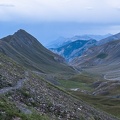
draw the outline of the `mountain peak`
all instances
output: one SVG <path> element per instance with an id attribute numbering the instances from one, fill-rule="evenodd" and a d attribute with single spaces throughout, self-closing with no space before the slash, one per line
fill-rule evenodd
<path id="1" fill-rule="evenodd" d="M 30 42 L 32 43 L 30 44 L 37 42 L 38 43 L 37 39 L 30 34 L 24 30 L 23 29 L 19 29 L 18 31 L 13 34 L 13 36 L 16 40 L 20 42 L 20 41 L 23 42 L 27 42 L 25 43 Z"/>
<path id="2" fill-rule="evenodd" d="M 27 32 L 25 30 L 21 29 L 20 29 L 16 32 Z"/>
<path id="3" fill-rule="evenodd" d="M 57 65 L 60 71 L 64 71 L 62 70 L 66 69 L 66 66 L 67 66 L 67 69 L 71 71 L 72 73 L 75 71 L 65 64 L 64 63 L 64 59 L 61 57 L 53 53 L 47 49 L 34 37 L 28 33 L 24 30 L 21 29 L 12 35 L 6 37 L 2 39 L 0 46 L 0 52 L 4 53 L 15 60 L 19 63 L 25 66 L 35 70 L 46 71 L 48 72 L 53 70 L 54 72 L 54 67 L 55 69 Z M 45 65 L 48 69 L 48 65 L 50 69 L 48 70 L 44 69 L 44 67 Z M 60 62 L 64 64 L 65 65 L 60 65 Z"/>
<path id="4" fill-rule="evenodd" d="M 19 35 L 27 34 L 31 35 L 29 33 L 22 29 L 19 29 L 18 31 L 13 34 L 15 35 Z"/>
<path id="5" fill-rule="evenodd" d="M 34 37 L 30 34 L 24 30 L 22 29 L 20 29 L 12 35 L 10 35 L 6 37 L 2 38 L 2 40 L 6 42 L 14 45 L 17 46 L 17 44 L 20 45 L 25 44 L 30 47 L 31 45 L 35 44 L 37 44 L 35 45 L 40 44 L 42 47 L 41 43 L 39 43 L 39 41 Z"/>

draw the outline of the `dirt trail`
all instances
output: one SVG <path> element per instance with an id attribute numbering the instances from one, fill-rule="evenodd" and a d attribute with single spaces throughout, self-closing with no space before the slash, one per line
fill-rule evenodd
<path id="1" fill-rule="evenodd" d="M 25 72 L 25 78 L 24 79 L 20 79 L 15 86 L 11 87 L 6 87 L 2 89 L 0 89 L 0 95 L 5 94 L 10 91 L 13 90 L 15 90 L 21 88 L 24 83 L 24 82 L 28 80 L 28 72 Z"/>
<path id="2" fill-rule="evenodd" d="M 0 95 L 7 94 L 5 93 L 12 91 L 10 90 L 15 90 L 19 89 L 23 86 L 24 82 L 28 80 L 28 73 L 26 70 L 25 74 L 25 78 L 24 79 L 20 79 L 15 86 L 11 87 L 6 87 L 2 89 L 0 89 Z M 27 108 L 27 106 L 23 105 L 20 103 L 16 101 L 14 101 L 14 102 L 16 106 L 22 113 L 27 114 L 32 114 L 32 111 Z"/>

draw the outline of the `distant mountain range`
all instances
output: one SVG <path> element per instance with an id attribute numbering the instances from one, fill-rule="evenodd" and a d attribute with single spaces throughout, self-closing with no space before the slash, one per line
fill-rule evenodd
<path id="1" fill-rule="evenodd" d="M 51 42 L 46 45 L 47 48 L 58 48 L 63 46 L 71 42 L 73 42 L 77 40 L 87 40 L 94 39 L 98 41 L 102 39 L 106 38 L 112 35 L 113 34 L 99 35 L 91 35 L 87 34 L 89 35 L 77 35 L 70 38 L 60 37 L 54 41 Z"/>
<path id="2" fill-rule="evenodd" d="M 52 48 L 57 48 L 67 44 L 71 42 L 72 41 L 68 38 L 60 37 L 54 41 L 51 42 L 46 45 L 46 48 L 49 48 L 47 49 Z"/>
<path id="3" fill-rule="evenodd" d="M 84 51 L 85 51 L 90 47 L 95 46 L 93 45 L 97 44 L 97 40 L 100 40 L 111 35 L 112 34 L 108 34 L 104 35 L 88 35 L 74 36 L 71 38 L 65 38 L 61 37 L 57 39 L 58 40 L 52 42 L 52 43 L 47 46 L 51 51 L 60 55 L 66 59 L 66 61 L 70 61 L 77 57 L 82 55 Z"/>
<path id="4" fill-rule="evenodd" d="M 79 39 L 81 40 L 85 40 L 94 39 L 98 41 L 102 39 L 106 38 L 112 35 L 113 34 L 108 33 L 110 34 L 100 35 L 94 35 L 90 34 L 80 35 L 73 36 L 71 39 L 73 41 L 75 41 Z"/>

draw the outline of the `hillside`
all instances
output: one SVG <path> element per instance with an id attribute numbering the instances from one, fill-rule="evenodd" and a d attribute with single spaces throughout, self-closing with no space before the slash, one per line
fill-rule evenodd
<path id="1" fill-rule="evenodd" d="M 113 80 L 119 80 L 120 76 L 119 72 L 120 68 L 120 59 L 119 55 L 120 51 L 120 40 L 115 40 L 117 41 L 112 41 L 100 46 L 93 47 L 89 49 L 83 54 L 84 55 L 80 57 L 75 59 L 71 62 L 71 64 L 80 68 L 84 68 L 91 72 L 96 74 L 98 75 L 102 75 L 105 79 L 110 80 L 110 79 Z"/>
<path id="2" fill-rule="evenodd" d="M 120 111 L 120 40 L 113 40 L 111 41 L 101 45 L 90 48 L 86 51 L 83 54 L 83 55 L 73 60 L 70 64 L 74 66 L 74 68 L 80 71 L 80 75 L 72 78 L 70 81 L 64 82 L 66 84 L 62 86 L 67 86 L 68 90 L 69 91 L 73 94 L 79 97 L 83 100 L 107 112 L 117 116 L 120 117 L 119 115 Z M 72 89 L 70 88 L 71 86 L 72 88 Z"/>
<path id="3" fill-rule="evenodd" d="M 119 55 L 120 51 L 120 40 L 116 40 L 116 41 L 109 42 L 100 46 L 97 46 L 89 48 L 83 55 L 83 56 L 76 58 L 78 59 L 73 60 L 71 64 L 75 65 L 76 66 L 84 67 L 89 68 L 87 67 L 92 67 L 96 66 L 101 67 L 101 66 L 108 67 L 109 71 L 110 69 L 110 67 L 109 66 L 113 67 L 111 68 L 112 70 L 116 69 L 115 70 L 119 68 L 119 63 L 120 59 Z"/>
<path id="4" fill-rule="evenodd" d="M 120 33 L 116 33 L 118 34 L 112 35 L 110 36 L 100 40 L 97 44 L 97 45 L 101 45 L 111 41 L 120 40 Z"/>
<path id="5" fill-rule="evenodd" d="M 73 119 L 78 120 L 90 120 L 88 119 L 97 120 L 95 119 L 104 120 L 117 120 L 117 118 L 115 118 L 99 110 L 97 110 L 86 103 L 72 96 L 61 89 L 47 82 L 46 80 L 32 72 L 24 68 L 18 64 L 16 63 L 11 59 L 4 55 L 0 53 L 0 61 L 1 65 L 0 70 L 2 74 L 2 76 L 0 80 L 4 82 L 0 89 L 0 119 L 3 120 L 17 120 L 15 119 L 24 120 L 55 120 L 59 119 L 64 120 L 68 119 L 71 120 Z M 12 76 L 10 83 L 15 83 L 9 86 L 9 84 L 8 86 L 9 81 L 8 77 L 11 78 Z M 3 74 L 5 69 L 6 74 Z"/>
<path id="6" fill-rule="evenodd" d="M 28 33 L 26 31 L 22 30 L 18 30 L 17 32 L 12 35 L 10 35 L 0 40 L 0 51 L 6 55 L 10 57 L 14 60 L 16 61 L 25 67 L 30 69 L 32 70 L 36 70 L 41 72 L 43 73 L 58 72 L 62 73 L 61 72 L 69 71 L 70 73 L 74 73 L 74 70 L 65 63 L 63 58 L 56 54 L 55 54 L 48 50 L 39 43 L 38 40 Z"/>
<path id="7" fill-rule="evenodd" d="M 93 47 L 88 49 L 83 55 L 83 56 L 77 58 L 72 61 L 71 64 L 72 65 L 78 69 L 82 70 L 81 71 L 86 73 L 92 76 L 94 76 L 95 79 L 96 77 L 96 82 L 92 83 L 93 88 L 92 95 L 109 96 L 107 97 L 114 98 L 120 98 L 120 40 L 115 40 L 117 41 L 112 41 L 102 45 Z"/>

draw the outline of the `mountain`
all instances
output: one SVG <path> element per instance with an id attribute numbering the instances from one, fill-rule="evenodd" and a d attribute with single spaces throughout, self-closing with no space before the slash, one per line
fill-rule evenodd
<path id="1" fill-rule="evenodd" d="M 105 44 L 99 46 L 95 46 L 90 48 L 81 56 L 75 59 L 71 62 L 71 64 L 76 66 L 82 68 L 82 67 L 88 69 L 86 68 L 91 69 L 90 71 L 92 72 L 92 69 L 94 73 L 99 74 L 103 76 L 105 77 L 103 78 L 110 80 L 108 79 L 112 79 L 119 80 L 120 74 L 119 75 L 120 65 L 120 40 L 115 40 L 117 41 L 112 41 Z"/>
<path id="2" fill-rule="evenodd" d="M 116 33 L 118 34 L 112 35 L 110 36 L 100 40 L 97 44 L 97 45 L 101 45 L 111 41 L 120 40 L 120 33 Z"/>
<path id="3" fill-rule="evenodd" d="M 57 48 L 65 45 L 69 43 L 70 43 L 71 40 L 68 38 L 60 37 L 58 38 L 54 41 L 51 42 L 46 45 L 47 48 Z"/>
<path id="4" fill-rule="evenodd" d="M 92 107 L 88 104 L 77 98 L 69 93 L 65 92 L 64 90 L 59 88 L 48 82 L 39 74 L 39 75 L 35 73 L 29 69 L 24 68 L 24 66 L 22 66 L 9 57 L 0 52 L 0 119 L 3 120 L 59 120 L 57 119 L 66 120 L 91 120 L 116 120 L 118 119 L 100 110 L 96 109 Z M 9 41 L 9 39 L 6 40 Z"/>
<path id="5" fill-rule="evenodd" d="M 113 100 L 120 100 L 120 40 L 115 40 L 111 41 L 101 45 L 92 47 L 88 49 L 88 50 L 84 52 L 82 56 L 76 58 L 72 61 L 69 63 L 76 68 L 76 69 L 81 71 L 81 74 L 84 73 L 93 77 L 93 80 L 96 79 L 90 86 L 92 87 L 91 95 L 88 101 L 90 101 L 92 96 L 108 96 L 106 97 L 110 98 L 106 100 L 103 98 L 105 100 L 100 100 L 109 103 L 109 101 L 111 97 Z M 94 103 L 96 99 L 94 98 L 95 99 L 93 103 Z M 114 103 L 114 101 L 113 102 L 110 103 Z M 114 106 L 116 103 L 115 101 L 115 103 Z M 76 94 L 75 92 L 74 94 Z M 101 99 L 100 97 L 99 99 Z M 118 104 L 117 106 L 119 106 Z M 112 109 L 114 109 L 113 107 Z M 117 110 L 117 107 L 116 108 Z"/>
<path id="6" fill-rule="evenodd" d="M 73 42 L 77 40 L 87 40 L 94 39 L 98 41 L 108 37 L 112 35 L 113 34 L 99 35 L 93 35 L 87 34 L 89 35 L 85 34 L 87 35 L 77 35 L 70 38 L 69 38 L 60 37 L 54 41 L 51 42 L 46 45 L 47 48 L 58 48 L 63 46 L 71 42 Z"/>
<path id="7" fill-rule="evenodd" d="M 81 56 L 83 52 L 89 48 L 90 47 L 94 45 L 95 45 L 96 41 L 96 40 L 91 39 L 89 40 L 78 40 L 68 43 L 68 44 L 58 48 L 51 48 L 50 50 L 54 51 L 53 52 L 58 54 L 62 56 L 68 61 L 70 61 L 76 57 Z"/>
<path id="8" fill-rule="evenodd" d="M 61 72 L 68 71 L 72 73 L 74 73 L 74 70 L 65 63 L 63 58 L 58 55 L 53 53 L 47 49 L 43 46 L 42 45 L 42 44 L 38 42 L 38 40 L 31 35 L 25 31 L 20 29 L 15 33 L 6 37 L 1 39 L 0 42 L 0 52 L 1 52 L 10 57 L 14 60 L 16 61 L 25 67 L 31 69 L 31 70 L 35 70 L 39 71 L 43 73 L 54 72 Z"/>
<path id="9" fill-rule="evenodd" d="M 98 41 L 102 39 L 106 38 L 112 35 L 113 34 L 100 35 L 94 35 L 90 34 L 86 34 L 84 35 L 77 35 L 72 37 L 71 40 L 74 41 L 80 39 L 81 40 L 85 40 L 94 39 Z"/>
<path id="10" fill-rule="evenodd" d="M 33 37 L 27 33 L 23 30 L 20 30 L 13 35 L 3 38 L 0 42 L 0 120 L 59 120 L 57 119 L 66 120 L 93 120 L 97 119 L 102 120 L 117 120 L 117 118 L 106 113 L 93 107 L 75 96 L 56 86 L 47 81 L 43 75 L 49 77 L 50 73 L 49 70 L 51 67 L 53 74 L 58 74 L 59 71 L 65 69 L 68 74 L 72 74 L 71 69 L 63 62 L 62 58 L 55 60 L 52 58 L 57 56 L 46 49 Z M 37 72 L 36 69 L 35 63 L 37 60 L 33 57 L 37 57 L 39 63 L 37 63 Z M 51 63 L 46 65 L 45 65 L 47 61 Z M 39 66 L 41 65 L 45 66 L 42 68 Z M 45 71 L 45 73 L 41 73 L 41 71 Z M 56 70 L 55 72 L 52 68 L 52 67 Z M 62 74 L 63 76 L 66 74 Z M 41 58 L 40 60 L 39 55 Z M 45 60 L 46 57 L 46 62 Z"/>

